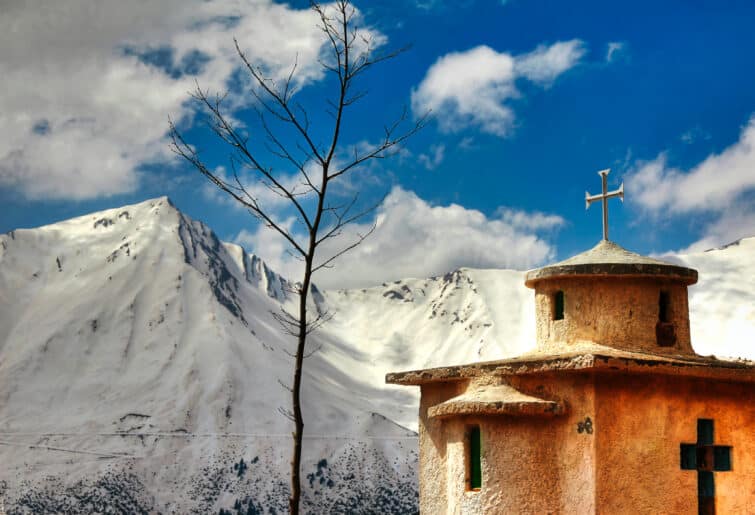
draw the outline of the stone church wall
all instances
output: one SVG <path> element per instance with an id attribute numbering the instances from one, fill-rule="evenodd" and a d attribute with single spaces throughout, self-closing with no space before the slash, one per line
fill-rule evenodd
<path id="1" fill-rule="evenodd" d="M 697 443 L 697 419 L 713 420 L 713 444 L 731 446 L 731 471 L 714 472 L 715 500 L 716 513 L 727 514 L 755 513 L 755 439 L 752 432 L 755 425 L 755 386 L 751 383 L 735 383 L 669 376 L 607 374 L 596 379 L 596 411 L 594 433 L 597 443 L 596 453 L 597 475 L 597 504 L 600 512 L 617 514 L 698 513 L 698 476 L 696 470 L 682 470 L 680 462 L 680 445 Z"/>
<path id="2" fill-rule="evenodd" d="M 423 513 L 452 513 L 456 514 L 501 513 L 594 513 L 594 440 L 591 427 L 594 410 L 591 374 L 553 375 L 548 374 L 535 377 L 511 377 L 512 385 L 522 392 L 550 399 L 558 397 L 568 399 L 568 413 L 557 417 L 465 416 L 440 420 L 427 418 L 427 408 L 462 393 L 468 386 L 463 382 L 423 385 L 420 414 L 420 504 Z M 482 436 L 482 488 L 478 491 L 469 490 L 469 431 L 473 425 L 479 425 Z"/>
<path id="3" fill-rule="evenodd" d="M 627 350 L 643 350 L 661 354 L 693 353 L 690 340 L 690 333 L 687 288 L 684 284 L 645 278 L 614 278 L 606 279 L 592 278 L 588 281 L 580 277 L 548 280 L 538 284 L 535 294 L 538 348 L 564 351 L 564 345 L 591 342 Z M 657 339 L 660 295 L 662 291 L 668 294 L 668 318 L 673 330 L 675 344 L 670 346 L 659 346 Z M 557 291 L 563 291 L 564 317 L 554 321 L 554 297 Z"/>

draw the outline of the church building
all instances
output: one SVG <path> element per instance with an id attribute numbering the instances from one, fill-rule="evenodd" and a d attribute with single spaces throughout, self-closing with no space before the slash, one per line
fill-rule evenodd
<path id="1" fill-rule="evenodd" d="M 527 272 L 524 284 L 534 290 L 537 341 L 535 351 L 512 359 L 388 374 L 387 383 L 419 386 L 420 512 L 428 514 L 543 514 L 547 513 L 666 514 L 755 514 L 755 363 L 696 355 L 691 345 L 687 288 L 697 282 L 696 270 L 635 254 L 608 240 L 607 199 L 623 196 L 623 189 L 608 193 L 603 170 L 603 193 L 586 199 L 603 202 L 603 240 L 593 248 L 564 261 Z"/>

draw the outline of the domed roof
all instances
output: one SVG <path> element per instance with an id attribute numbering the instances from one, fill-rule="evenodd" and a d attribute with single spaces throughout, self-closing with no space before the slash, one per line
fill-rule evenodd
<path id="1" fill-rule="evenodd" d="M 532 287 L 541 280 L 573 276 L 642 276 L 657 277 L 682 282 L 689 285 L 697 282 L 698 275 L 696 270 L 640 255 L 629 251 L 617 244 L 607 240 L 603 240 L 593 248 L 563 261 L 540 268 L 531 270 L 526 273 L 525 283 L 528 287 Z"/>

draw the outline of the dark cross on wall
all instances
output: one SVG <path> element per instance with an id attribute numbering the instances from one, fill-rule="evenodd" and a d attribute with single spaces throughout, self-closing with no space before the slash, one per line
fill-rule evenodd
<path id="1" fill-rule="evenodd" d="M 680 447 L 681 455 L 681 469 L 686 470 L 696 470 L 698 477 L 698 515 L 715 515 L 715 501 L 714 472 L 731 471 L 731 446 L 719 445 L 714 445 L 714 421 L 710 419 L 697 419 L 697 443 L 693 444 L 682 443 Z"/>

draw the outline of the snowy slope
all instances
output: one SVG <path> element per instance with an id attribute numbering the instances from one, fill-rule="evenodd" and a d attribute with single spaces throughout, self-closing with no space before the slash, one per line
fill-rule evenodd
<path id="1" fill-rule="evenodd" d="M 719 249 L 713 249 L 706 252 L 675 256 L 679 263 L 699 270 L 699 283 L 690 289 L 690 315 L 692 341 L 694 349 L 700 354 L 707 355 L 711 354 L 722 357 L 738 357 L 755 360 L 755 236 L 739 240 Z"/>
<path id="2" fill-rule="evenodd" d="M 280 510 L 284 508 L 291 424 L 277 409 L 289 405 L 289 394 L 280 383 L 291 383 L 290 346 L 270 314 L 288 302 L 286 283 L 256 258 L 221 242 L 203 225 L 186 218 L 164 198 L 31 230 L 20 230 L 0 237 L 0 492 L 6 496 L 6 509 L 14 505 L 36 511 L 66 511 L 79 504 L 76 498 L 94 496 L 99 504 L 112 497 L 125 504 L 124 511 L 216 512 L 239 499 Z M 307 443 L 306 470 L 317 476 L 306 497 L 320 508 L 343 498 L 377 496 L 377 486 L 393 489 L 396 507 L 414 506 L 416 499 L 414 480 L 414 434 L 373 411 L 372 388 L 314 355 L 307 363 L 304 391 Z M 232 467 L 243 459 L 248 466 L 241 476 Z M 95 504 L 79 508 L 85 513 L 103 508 Z"/>
<path id="3" fill-rule="evenodd" d="M 386 372 L 414 369 L 494 359 L 515 355 L 533 348 L 535 331 L 533 293 L 523 286 L 523 274 L 517 271 L 461 269 L 443 276 L 426 279 L 408 279 L 368 289 L 331 291 L 326 294 L 328 306 L 337 314 L 318 336 L 329 338 L 322 357 L 341 370 L 358 370 L 361 378 L 384 391 L 377 402 L 380 411 L 404 426 L 417 429 L 418 389 L 383 384 Z M 404 395 L 407 390 L 413 394 L 406 402 Z M 360 352 L 355 360 L 354 347 Z M 370 363 L 368 367 L 359 364 Z"/>
<path id="4" fill-rule="evenodd" d="M 288 393 L 280 383 L 289 384 L 291 342 L 283 337 L 271 314 L 296 302 L 289 283 L 236 245 L 221 243 L 207 227 L 179 213 L 165 197 L 31 230 L 19 230 L 0 237 L 0 495 L 9 510 L 93 512 L 109 506 L 117 512 L 211 513 L 237 504 L 238 512 L 285 510 L 290 424 L 277 408 L 288 406 Z M 313 337 L 312 348 L 321 347 L 305 364 L 305 462 L 307 510 L 314 513 L 410 513 L 416 508 L 416 389 L 384 385 L 385 372 L 500 358 L 521 353 L 534 347 L 534 298 L 518 271 L 461 269 L 438 278 L 404 280 L 368 289 L 316 292 L 312 310 L 329 310 L 335 317 Z M 672 258 L 700 270 L 700 284 L 691 288 L 693 344 L 699 352 L 755 358 L 755 254 L 755 237 L 709 252 Z"/>
<path id="5" fill-rule="evenodd" d="M 505 358 L 531 350 L 535 347 L 534 292 L 524 286 L 524 272 L 508 270 L 483 270 L 461 269 L 443 276 L 427 279 L 407 279 L 369 289 L 331 291 L 326 294 L 327 303 L 338 313 L 322 331 L 341 343 L 344 349 L 358 348 L 363 354 L 359 360 L 375 365 L 359 371 L 360 375 L 377 387 L 384 381 L 383 371 L 398 371 Z M 690 287 L 690 313 L 693 348 L 700 354 L 755 359 L 755 238 L 746 238 L 722 248 L 690 255 L 666 255 L 662 258 L 699 270 L 699 283 Z M 407 388 L 386 386 L 386 400 L 378 405 L 382 412 L 402 425 L 416 429 L 416 399 L 406 405 L 391 397 L 395 389 L 403 391 Z M 356 370 L 359 364 L 350 360 L 352 353 L 337 356 L 330 352 L 324 356 L 340 369 Z"/>

